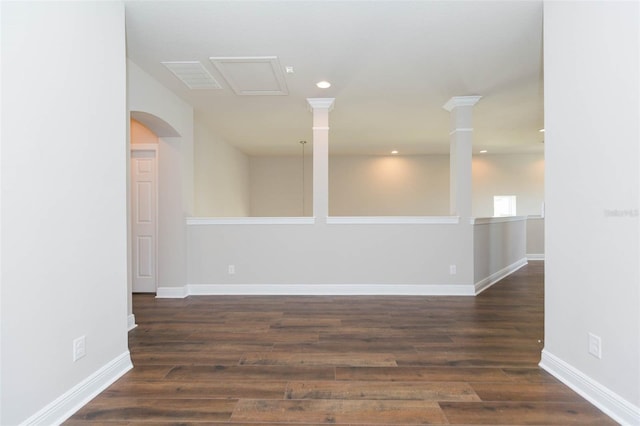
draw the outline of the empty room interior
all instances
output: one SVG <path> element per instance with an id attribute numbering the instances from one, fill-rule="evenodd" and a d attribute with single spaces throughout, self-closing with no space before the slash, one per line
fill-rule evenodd
<path id="1" fill-rule="evenodd" d="M 640 31 L 640 4 L 626 1 L 123 1 L 1 2 L 0 213 L 0 425 L 101 424 L 591 424 L 640 425 Z"/>

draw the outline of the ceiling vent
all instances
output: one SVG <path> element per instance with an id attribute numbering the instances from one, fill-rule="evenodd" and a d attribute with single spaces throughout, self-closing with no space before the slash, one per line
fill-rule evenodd
<path id="1" fill-rule="evenodd" d="M 191 89 L 222 89 L 221 85 L 210 74 L 199 61 L 183 61 L 179 62 L 161 62 L 166 67 L 188 87 Z"/>
<path id="2" fill-rule="evenodd" d="M 237 95 L 288 95 L 288 90 L 282 69 L 276 56 L 266 56 L 264 57 L 210 57 L 211 61 Z"/>

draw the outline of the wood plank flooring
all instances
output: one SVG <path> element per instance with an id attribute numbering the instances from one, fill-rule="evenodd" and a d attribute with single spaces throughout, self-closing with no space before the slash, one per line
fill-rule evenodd
<path id="1" fill-rule="evenodd" d="M 67 425 L 103 424 L 114 425 L 204 423 L 238 425 L 384 424 L 391 425 L 436 424 L 473 425 L 606 425 L 615 423 L 561 383 L 537 367 L 543 342 L 543 262 L 533 262 L 476 297 L 191 297 L 184 299 L 156 299 L 150 295 L 134 295 L 134 312 L 139 326 L 129 333 L 130 349 L 135 368 L 69 419 Z"/>

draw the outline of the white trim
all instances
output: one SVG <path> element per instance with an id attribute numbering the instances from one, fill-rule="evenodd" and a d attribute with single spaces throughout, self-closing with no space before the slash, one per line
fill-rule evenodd
<path id="1" fill-rule="evenodd" d="M 315 126 L 311 129 L 315 131 L 317 130 L 322 131 L 326 131 L 330 130 L 330 127 L 326 126 Z"/>
<path id="2" fill-rule="evenodd" d="M 526 256 L 527 260 L 532 261 L 540 261 L 540 260 L 544 261 L 545 259 L 545 254 L 543 253 L 539 254 L 526 254 Z"/>
<path id="3" fill-rule="evenodd" d="M 307 98 L 307 102 L 310 110 L 317 109 L 315 108 L 322 109 L 328 109 L 330 112 L 334 106 L 335 98 Z"/>
<path id="4" fill-rule="evenodd" d="M 508 222 L 523 221 L 528 218 L 525 216 L 506 216 L 502 217 L 490 217 L 470 218 L 470 225 L 483 225 L 488 224 Z"/>
<path id="5" fill-rule="evenodd" d="M 129 352 L 128 350 L 114 359 L 39 411 L 35 414 L 24 421 L 21 425 L 47 425 L 60 424 L 66 420 L 91 400 L 121 377 L 133 367 Z"/>
<path id="6" fill-rule="evenodd" d="M 566 362 L 544 349 L 539 366 L 548 372 L 595 406 L 609 416 L 615 421 L 623 425 L 640 425 L 640 407 L 636 406 Z"/>
<path id="7" fill-rule="evenodd" d="M 188 296 L 188 288 L 184 287 L 157 287 L 156 298 L 184 298 Z"/>
<path id="8" fill-rule="evenodd" d="M 523 258 L 506 267 L 475 283 L 475 294 L 477 295 L 488 288 L 509 275 L 515 272 L 526 265 L 527 265 L 527 258 Z"/>
<path id="9" fill-rule="evenodd" d="M 339 217 L 335 216 L 327 218 L 327 224 L 460 224 L 460 216 L 355 216 Z M 229 217 L 225 218 L 221 217 L 187 217 L 186 222 L 187 226 L 202 225 L 312 225 L 316 223 L 316 217 Z"/>
<path id="10" fill-rule="evenodd" d="M 225 218 L 221 217 L 189 217 L 185 219 L 187 225 L 311 225 L 315 223 L 315 217 L 229 217 Z"/>
<path id="11" fill-rule="evenodd" d="M 415 296 L 474 296 L 474 287 L 470 285 L 460 285 L 442 284 L 430 285 L 408 284 L 287 284 L 189 284 L 187 293 L 194 296 L 215 295 L 293 295 L 326 296 L 330 295 L 339 296 L 380 295 Z"/>
<path id="12" fill-rule="evenodd" d="M 357 216 L 337 217 L 327 217 L 327 224 L 458 224 L 460 219 L 459 216 L 363 216 L 355 217 Z"/>
<path id="13" fill-rule="evenodd" d="M 135 315 L 133 314 L 129 314 L 127 318 L 127 331 L 131 331 L 133 329 L 137 327 L 137 325 L 135 322 Z"/>
<path id="14" fill-rule="evenodd" d="M 130 150 L 133 151 L 153 151 L 157 153 L 158 149 L 158 144 L 152 143 L 142 143 L 140 144 L 130 144 Z"/>
<path id="15" fill-rule="evenodd" d="M 458 132 L 473 132 L 474 129 L 472 128 L 457 128 L 449 132 L 449 134 L 450 136 Z"/>
<path id="16" fill-rule="evenodd" d="M 483 96 L 454 96 L 447 101 L 443 106 L 444 109 L 450 112 L 456 107 L 467 106 L 474 106 Z"/>

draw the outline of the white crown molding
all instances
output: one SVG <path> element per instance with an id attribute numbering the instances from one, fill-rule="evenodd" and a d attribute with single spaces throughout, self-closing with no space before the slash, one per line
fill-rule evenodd
<path id="1" fill-rule="evenodd" d="M 328 109 L 329 111 L 333 110 L 335 98 L 307 98 L 307 100 L 310 110 L 319 109 Z"/>
<path id="2" fill-rule="evenodd" d="M 327 217 L 327 224 L 398 224 L 458 224 L 460 219 L 459 216 L 371 216 L 353 217 L 350 216 L 346 217 Z"/>
<path id="3" fill-rule="evenodd" d="M 573 390 L 613 419 L 623 425 L 640 425 L 640 407 L 633 404 L 566 362 L 544 349 L 539 366 L 548 372 Z"/>
<path id="4" fill-rule="evenodd" d="M 456 96 L 448 100 L 443 106 L 444 109 L 450 112 L 457 107 L 470 106 L 474 106 L 483 96 Z"/>
<path id="5" fill-rule="evenodd" d="M 91 400 L 121 377 L 128 371 L 133 368 L 129 351 L 126 351 L 105 365 L 78 384 L 66 392 L 32 416 L 20 424 L 23 425 L 49 425 L 60 424 L 66 420 Z"/>
<path id="6" fill-rule="evenodd" d="M 474 285 L 462 285 L 440 284 L 430 285 L 408 284 L 188 284 L 188 294 L 194 296 L 217 295 L 269 295 L 306 296 L 365 296 L 380 295 L 409 296 L 474 296 Z"/>
<path id="7" fill-rule="evenodd" d="M 186 224 L 190 226 L 193 225 L 312 225 L 316 222 L 314 217 L 231 217 L 227 218 L 209 217 L 188 217 L 186 220 Z"/>
<path id="8" fill-rule="evenodd" d="M 475 283 L 475 295 L 479 294 L 504 278 L 510 275 L 526 265 L 527 265 L 527 258 L 523 258 L 502 269 Z"/>

